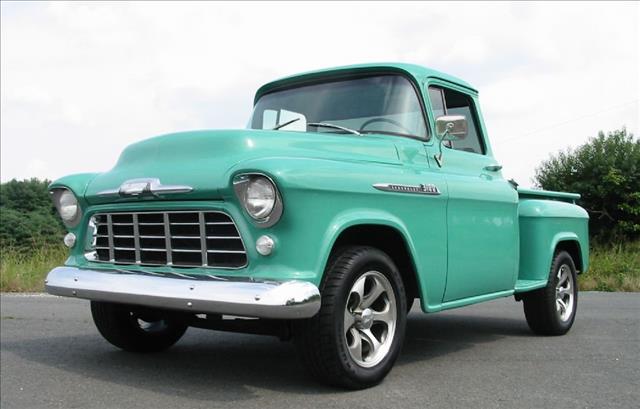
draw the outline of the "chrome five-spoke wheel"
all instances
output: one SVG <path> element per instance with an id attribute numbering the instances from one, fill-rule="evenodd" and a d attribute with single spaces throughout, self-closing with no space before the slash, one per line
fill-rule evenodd
<path id="1" fill-rule="evenodd" d="M 302 358 L 311 374 L 324 383 L 354 389 L 361 389 L 380 383 L 391 369 L 401 350 L 406 326 L 407 297 L 403 279 L 394 262 L 388 255 L 379 249 L 368 246 L 346 246 L 333 255 L 328 265 L 321 287 L 322 302 L 320 312 L 308 320 L 299 320 L 294 327 L 294 339 Z"/>
<path id="2" fill-rule="evenodd" d="M 568 264 L 563 264 L 558 271 L 557 275 L 556 296 L 556 311 L 558 312 L 560 319 L 564 322 L 568 321 L 572 316 L 574 305 L 574 288 L 573 275 Z"/>
<path id="3" fill-rule="evenodd" d="M 345 338 L 350 356 L 359 365 L 363 367 L 372 367 L 379 363 L 388 353 L 395 334 L 397 316 L 396 301 L 392 286 L 388 279 L 378 271 L 370 271 L 365 273 L 356 280 L 350 291 L 344 313 L 344 324 Z"/>

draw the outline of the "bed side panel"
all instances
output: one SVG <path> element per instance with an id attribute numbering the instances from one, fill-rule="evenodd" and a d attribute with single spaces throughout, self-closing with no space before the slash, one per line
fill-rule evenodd
<path id="1" fill-rule="evenodd" d="M 580 260 L 575 261 L 583 265 L 582 272 L 588 268 L 588 216 L 586 211 L 580 207 L 569 203 L 555 201 L 528 199 L 523 199 L 519 205 L 520 243 L 520 251 L 519 280 L 547 280 L 550 265 L 556 247 L 561 241 L 576 241 L 580 249 Z"/>

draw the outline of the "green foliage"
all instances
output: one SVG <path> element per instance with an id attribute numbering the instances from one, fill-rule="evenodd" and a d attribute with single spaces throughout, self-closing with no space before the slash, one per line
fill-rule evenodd
<path id="1" fill-rule="evenodd" d="M 58 244 L 65 233 L 65 229 L 56 212 L 49 197 L 47 187 L 50 182 L 46 180 L 31 179 L 22 181 L 12 180 L 0 185 L 0 245 L 3 249 L 10 247 L 23 251 L 29 251 L 44 245 Z"/>
<path id="2" fill-rule="evenodd" d="M 602 131 L 588 142 L 574 150 L 569 150 L 553 156 L 536 169 L 535 181 L 538 186 L 548 190 L 576 192 L 581 194 L 580 204 L 590 213 L 590 231 L 594 240 L 602 242 L 612 242 L 630 240 L 640 237 L 640 140 L 635 139 L 633 134 L 628 134 L 625 128 L 604 134 Z"/>

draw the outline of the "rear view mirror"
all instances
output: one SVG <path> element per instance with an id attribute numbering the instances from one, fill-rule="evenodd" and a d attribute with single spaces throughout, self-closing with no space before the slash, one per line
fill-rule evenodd
<path id="1" fill-rule="evenodd" d="M 433 156 L 439 167 L 443 167 L 443 159 L 442 146 L 444 141 L 458 141 L 466 138 L 468 131 L 468 127 L 466 117 L 461 115 L 447 115 L 436 118 L 436 134 L 439 141 L 439 153 Z"/>
<path id="2" fill-rule="evenodd" d="M 468 131 L 468 127 L 466 117 L 461 115 L 447 115 L 436 118 L 436 132 L 440 140 L 462 140 L 466 138 Z"/>

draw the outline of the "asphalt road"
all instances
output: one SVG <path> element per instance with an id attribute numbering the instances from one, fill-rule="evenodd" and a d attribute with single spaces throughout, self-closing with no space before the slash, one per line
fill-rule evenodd
<path id="1" fill-rule="evenodd" d="M 90 317 L 88 302 L 40 295 L 31 296 L 1 295 L 0 405 L 3 409 L 52 407 L 57 408 L 210 408 L 221 407 L 246 408 L 379 408 L 468 407 L 477 408 L 550 407 L 573 408 L 637 408 L 640 401 L 640 293 L 582 293 L 580 299 L 577 321 L 570 333 L 562 337 L 539 337 L 529 333 L 520 304 L 510 298 L 433 315 L 423 315 L 416 305 L 409 317 L 407 337 L 403 352 L 391 373 L 381 385 L 365 391 L 347 392 L 318 385 L 307 376 L 297 360 L 293 346 L 273 338 L 190 329 L 182 340 L 167 352 L 155 355 L 135 355 L 116 350 L 99 336 Z"/>

